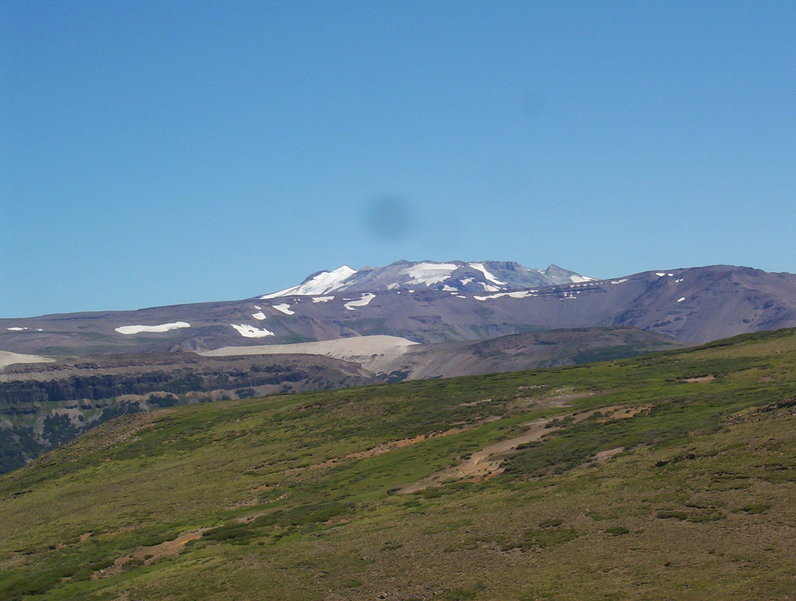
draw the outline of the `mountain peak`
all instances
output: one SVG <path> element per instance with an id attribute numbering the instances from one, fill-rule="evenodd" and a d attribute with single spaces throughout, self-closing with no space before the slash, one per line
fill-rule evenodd
<path id="1" fill-rule="evenodd" d="M 344 282 L 358 272 L 347 265 L 342 265 L 336 269 L 329 271 L 322 271 L 312 274 L 299 285 L 273 293 L 261 296 L 260 299 L 267 299 L 285 296 L 298 295 L 321 295 L 331 291 L 338 290 Z"/>
<path id="2" fill-rule="evenodd" d="M 584 282 L 594 279 L 553 265 L 544 270 L 529 268 L 515 262 L 485 261 L 472 262 L 456 261 L 441 262 L 425 260 L 421 261 L 398 260 L 384 267 L 367 267 L 357 270 L 345 265 L 331 271 L 320 271 L 310 275 L 298 285 L 259 297 L 263 299 L 291 296 L 323 295 L 338 292 L 377 292 L 420 289 L 439 290 L 451 292 L 500 292 L 527 289 L 541 286 Z"/>

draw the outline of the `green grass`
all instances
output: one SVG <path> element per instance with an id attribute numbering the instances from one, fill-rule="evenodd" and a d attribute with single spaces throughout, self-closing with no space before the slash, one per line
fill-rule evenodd
<path id="1" fill-rule="evenodd" d="M 749 335 L 692 349 L 570 368 L 407 383 L 166 408 L 154 413 L 122 416 L 45 455 L 28 467 L 0 476 L 0 600 L 113 601 L 125 599 L 245 601 L 255 598 L 289 600 L 429 599 L 518 600 L 792 599 L 794 503 L 794 402 L 796 398 L 796 332 L 789 330 Z M 398 494 L 401 488 L 451 466 L 492 443 L 522 434 L 527 423 L 544 417 L 552 421 L 549 435 L 501 458 L 504 473 L 483 481 L 455 480 L 411 494 Z M 138 559 L 113 569 L 113 561 L 201 527 L 205 532 L 176 555 Z M 640 409 L 633 418 L 612 419 L 615 407 Z M 624 447 L 624 451 L 601 463 L 595 460 L 596 453 Z M 569 415 L 588 410 L 602 411 L 576 424 Z M 714 375 L 712 382 L 688 383 L 686 377 Z"/>

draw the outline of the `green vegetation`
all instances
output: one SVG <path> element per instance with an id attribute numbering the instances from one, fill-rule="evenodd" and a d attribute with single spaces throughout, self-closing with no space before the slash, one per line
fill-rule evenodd
<path id="1" fill-rule="evenodd" d="M 120 416 L 20 469 L 0 476 L 0 599 L 7 601 L 112 601 L 125 599 L 242 601 L 256 598 L 292 601 L 393 600 L 616 600 L 791 599 L 796 515 L 794 487 L 794 416 L 796 393 L 796 330 L 752 334 L 692 349 L 577 367 L 440 380 L 406 382 L 351 389 L 170 407 L 171 397 L 158 397 L 159 410 Z M 478 453 L 515 438 L 519 441 L 484 459 Z M 463 467 L 477 460 L 485 470 L 468 474 Z"/>

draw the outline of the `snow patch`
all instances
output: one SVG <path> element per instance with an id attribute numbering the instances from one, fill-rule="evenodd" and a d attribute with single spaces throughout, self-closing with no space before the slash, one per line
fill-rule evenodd
<path id="1" fill-rule="evenodd" d="M 475 279 L 471 277 L 469 277 L 460 280 L 461 283 L 466 286 L 467 285 Z"/>
<path id="2" fill-rule="evenodd" d="M 686 297 L 683 297 L 679 298 L 676 302 L 680 303 L 681 302 L 685 301 L 686 299 Z"/>
<path id="3" fill-rule="evenodd" d="M 523 298 L 533 296 L 532 291 L 528 290 L 523 291 L 503 292 L 486 296 L 474 296 L 474 298 L 479 301 L 484 301 L 488 300 L 495 299 L 507 296 L 511 298 Z"/>
<path id="4" fill-rule="evenodd" d="M 253 314 L 252 313 L 252 317 L 257 320 L 265 320 L 266 318 L 265 314 L 261 311 Z"/>
<path id="5" fill-rule="evenodd" d="M 452 292 L 456 292 L 459 291 L 455 288 L 446 284 L 446 285 L 443 286 L 442 291 Z"/>
<path id="6" fill-rule="evenodd" d="M 348 310 L 355 310 L 356 307 L 360 307 L 368 305 L 375 297 L 375 295 L 370 293 L 364 293 L 360 299 L 348 302 L 343 305 Z"/>
<path id="7" fill-rule="evenodd" d="M 336 297 L 332 296 L 321 296 L 317 297 L 314 297 L 312 300 L 313 303 L 327 302 L 332 300 Z"/>
<path id="8" fill-rule="evenodd" d="M 259 329 L 247 324 L 230 324 L 241 336 L 249 338 L 258 338 L 275 335 L 274 333 L 264 328 Z"/>
<path id="9" fill-rule="evenodd" d="M 29 329 L 26 327 L 7 327 L 9 328 L 5 328 L 9 331 L 23 331 Z"/>
<path id="10" fill-rule="evenodd" d="M 156 325 L 135 325 L 123 326 L 115 328 L 115 331 L 122 334 L 129 335 L 141 333 L 164 332 L 176 329 L 186 328 L 191 327 L 189 323 L 182 321 L 174 322 Z"/>
<path id="11" fill-rule="evenodd" d="M 346 280 L 358 272 L 347 265 L 344 265 L 334 270 L 321 272 L 302 284 L 273 293 L 261 296 L 260 299 L 268 299 L 286 296 L 297 295 L 318 295 L 335 290 L 340 289 Z"/>
<path id="12" fill-rule="evenodd" d="M 282 304 L 274 305 L 271 307 L 285 314 L 289 315 L 293 315 L 296 313 L 290 309 L 291 304 L 283 303 Z"/>
<path id="13" fill-rule="evenodd" d="M 592 278 L 587 276 L 575 275 L 571 275 L 573 276 L 569 276 L 570 281 L 574 283 L 578 283 L 585 282 L 594 281 L 595 278 Z"/>
<path id="14" fill-rule="evenodd" d="M 497 292 L 501 289 L 499 287 L 493 286 L 492 285 L 482 282 L 480 283 L 486 292 Z"/>
<path id="15" fill-rule="evenodd" d="M 477 270 L 481 272 L 487 280 L 495 284 L 502 285 L 506 285 L 506 282 L 498 280 L 497 278 L 486 269 L 483 263 L 467 263 L 470 267 Z"/>
<path id="16" fill-rule="evenodd" d="M 449 277 L 452 272 L 456 270 L 458 266 L 454 264 L 440 263 L 422 262 L 401 271 L 412 279 L 406 284 L 424 284 L 428 286 L 438 283 Z"/>
<path id="17" fill-rule="evenodd" d="M 624 283 L 628 281 L 627 279 L 621 279 L 617 280 L 612 280 L 610 283 L 614 285 L 620 284 Z"/>

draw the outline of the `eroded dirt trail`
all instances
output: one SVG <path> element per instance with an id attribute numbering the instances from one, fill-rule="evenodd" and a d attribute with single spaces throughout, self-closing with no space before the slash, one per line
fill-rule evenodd
<path id="1" fill-rule="evenodd" d="M 486 479 L 502 472 L 501 460 L 492 458 L 514 450 L 521 445 L 537 441 L 546 435 L 559 429 L 546 427 L 550 420 L 546 419 L 540 419 L 526 424 L 529 429 L 521 435 L 494 443 L 474 453 L 466 460 L 456 467 L 445 469 L 419 481 L 406 486 L 399 490 L 397 494 L 409 494 L 433 486 L 439 485 L 449 480 L 462 479 Z"/>
<path id="2" fill-rule="evenodd" d="M 163 557 L 175 555 L 181 552 L 187 543 L 199 539 L 208 528 L 201 528 L 194 530 L 186 531 L 173 540 L 163 542 L 156 545 L 142 547 L 130 554 L 117 558 L 112 566 L 99 570 L 92 575 L 92 579 L 106 578 L 113 575 L 120 573 L 126 563 L 136 561 L 140 561 L 147 565 Z"/>
<path id="3" fill-rule="evenodd" d="M 555 416 L 556 421 L 564 421 L 563 426 L 550 426 L 551 419 L 543 418 L 525 424 L 527 430 L 521 435 L 494 443 L 475 452 L 467 459 L 457 466 L 440 471 L 414 483 L 404 486 L 396 494 L 409 494 L 453 480 L 469 479 L 478 481 L 487 479 L 503 472 L 502 456 L 517 449 L 521 445 L 539 441 L 544 437 L 560 430 L 569 425 L 578 424 L 598 414 L 601 416 L 600 423 L 618 419 L 629 419 L 650 408 L 648 406 L 634 407 L 611 406 L 570 414 Z M 619 448 L 598 453 L 595 460 L 604 461 L 625 449 Z"/>

